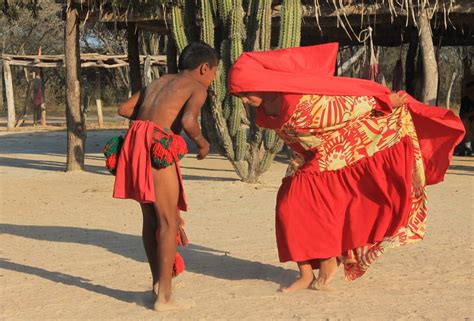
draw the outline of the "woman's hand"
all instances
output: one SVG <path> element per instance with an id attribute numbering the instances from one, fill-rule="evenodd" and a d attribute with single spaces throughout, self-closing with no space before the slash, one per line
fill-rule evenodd
<path id="1" fill-rule="evenodd" d="M 393 108 L 396 108 L 401 106 L 407 103 L 408 101 L 407 94 L 405 93 L 400 93 L 402 94 L 397 93 L 393 93 L 389 95 L 390 100 Z"/>

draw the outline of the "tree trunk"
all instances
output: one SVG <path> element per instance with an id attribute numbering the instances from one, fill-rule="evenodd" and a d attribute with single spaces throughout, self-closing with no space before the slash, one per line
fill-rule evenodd
<path id="1" fill-rule="evenodd" d="M 81 110 L 80 87 L 79 75 L 80 71 L 79 31 L 79 22 L 77 9 L 72 6 L 66 13 L 65 36 L 65 54 L 66 76 L 66 109 L 67 131 L 67 158 L 66 171 L 80 170 L 84 169 L 84 161 L 86 134 L 86 130 L 84 116 Z"/>
<path id="2" fill-rule="evenodd" d="M 127 28 L 128 53 L 129 69 L 132 95 L 142 89 L 142 81 L 140 67 L 139 48 L 138 35 L 138 31 L 136 28 L 135 23 L 130 23 L 129 21 Z"/>
<path id="3" fill-rule="evenodd" d="M 418 18 L 418 25 L 420 37 L 420 46 L 423 64 L 423 83 L 421 99 L 424 103 L 435 106 L 437 98 L 438 78 L 438 71 L 432 37 L 430 23 L 427 11 L 423 10 Z"/>
<path id="4" fill-rule="evenodd" d="M 167 73 L 169 73 L 174 74 L 178 72 L 177 57 L 177 50 L 176 45 L 174 39 L 171 35 L 168 35 L 167 38 L 166 54 L 167 58 Z"/>
<path id="5" fill-rule="evenodd" d="M 407 53 L 405 67 L 405 84 L 406 92 L 411 95 L 415 97 L 415 83 L 416 63 L 416 59 L 418 46 L 418 42 L 417 35 L 412 32 Z"/>

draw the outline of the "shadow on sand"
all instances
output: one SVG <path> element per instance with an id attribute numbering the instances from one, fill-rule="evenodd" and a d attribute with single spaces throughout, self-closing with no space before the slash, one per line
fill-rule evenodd
<path id="1" fill-rule="evenodd" d="M 96 246 L 123 257 L 140 262 L 146 262 L 141 237 L 136 235 L 125 234 L 112 231 L 63 226 L 39 226 L 0 224 L 0 233 L 44 241 L 73 243 Z M 279 285 L 283 282 L 297 277 L 297 272 L 272 265 L 239 258 L 228 255 L 226 251 L 218 250 L 191 243 L 189 246 L 180 250 L 186 261 L 186 267 L 187 271 L 199 274 L 227 280 L 266 280 Z M 100 285 L 92 284 L 88 280 L 59 272 L 54 272 L 31 266 L 11 262 L 0 258 L 0 267 L 14 271 L 35 275 L 52 281 L 75 286 L 126 302 L 132 302 L 148 308 L 151 303 L 143 299 L 148 291 L 140 292 L 126 291 L 108 288 Z"/>

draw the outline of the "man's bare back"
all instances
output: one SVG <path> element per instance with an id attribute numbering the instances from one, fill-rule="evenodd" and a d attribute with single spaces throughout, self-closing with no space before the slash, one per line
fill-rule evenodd
<path id="1" fill-rule="evenodd" d="M 173 132 L 180 133 L 182 129 L 181 120 L 186 108 L 187 103 L 195 97 L 200 98 L 207 96 L 207 88 L 192 78 L 184 75 L 169 74 L 155 80 L 146 88 L 141 105 L 138 111 L 137 120 L 148 120 L 163 128 L 171 128 Z"/>

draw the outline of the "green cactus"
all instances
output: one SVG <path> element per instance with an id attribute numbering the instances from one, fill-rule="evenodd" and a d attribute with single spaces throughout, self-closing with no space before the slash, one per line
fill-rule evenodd
<path id="1" fill-rule="evenodd" d="M 301 34 L 300 35 L 301 29 L 302 16 L 301 1 L 299 0 L 283 0 L 282 5 L 281 15 L 280 22 L 280 26 L 279 47 L 282 48 L 294 47 L 299 45 Z"/>
<path id="2" fill-rule="evenodd" d="M 268 169 L 275 155 L 281 148 L 283 143 L 273 131 L 259 129 L 255 123 L 255 110 L 250 108 L 248 117 L 241 102 L 237 97 L 229 95 L 227 89 L 227 80 L 228 72 L 235 60 L 240 56 L 244 49 L 250 51 L 270 49 L 272 12 L 272 0 L 175 0 L 172 5 L 173 34 L 180 52 L 189 41 L 194 39 L 194 34 L 200 34 L 201 40 L 219 49 L 222 59 L 218 67 L 218 73 L 210 87 L 209 96 L 201 113 L 202 127 L 206 135 L 232 163 L 237 173 L 244 181 L 255 182 L 259 175 Z M 299 42 L 301 23 L 301 8 L 300 1 L 292 0 L 283 0 L 279 46 L 284 47 L 298 46 Z M 199 12 L 191 17 L 194 3 L 199 8 Z M 186 15 L 183 20 L 183 9 Z"/>
<path id="3" fill-rule="evenodd" d="M 230 115 L 228 119 L 228 127 L 229 133 L 233 138 L 237 133 L 238 129 L 240 128 L 242 116 L 243 116 L 243 106 L 240 100 L 240 99 L 237 98 L 233 96 L 230 99 L 230 103 L 231 111 Z"/>
<path id="4" fill-rule="evenodd" d="M 207 0 L 201 0 L 201 15 L 202 19 L 201 30 L 201 40 L 214 47 L 214 22 L 212 12 L 212 8 L 211 3 Z"/>
<path id="5" fill-rule="evenodd" d="M 177 5 L 173 6 L 172 7 L 172 21 L 173 25 L 172 30 L 173 34 L 177 47 L 178 51 L 181 52 L 188 43 L 188 39 L 185 32 L 184 25 L 184 21 L 182 15 L 182 7 Z"/>
<path id="6" fill-rule="evenodd" d="M 236 134 L 234 139 L 235 149 L 235 155 L 234 160 L 236 161 L 242 161 L 246 153 L 248 145 L 247 140 L 247 130 L 249 130 L 245 127 L 241 126 L 238 130 Z"/>

